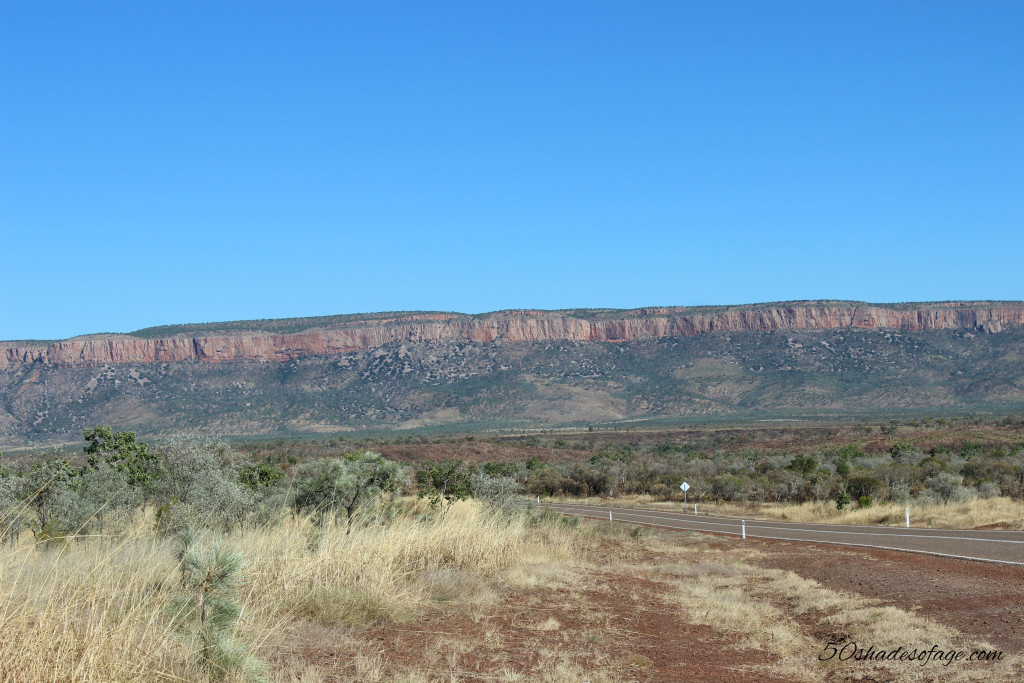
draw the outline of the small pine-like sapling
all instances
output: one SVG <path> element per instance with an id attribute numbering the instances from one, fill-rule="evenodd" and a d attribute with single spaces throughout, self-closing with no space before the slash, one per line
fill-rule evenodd
<path id="1" fill-rule="evenodd" d="M 199 658 L 212 680 L 221 681 L 230 673 L 247 680 L 260 681 L 264 680 L 264 665 L 249 650 L 245 644 L 234 639 L 233 634 L 241 609 L 233 599 L 244 564 L 243 553 L 227 550 L 217 543 L 208 549 L 198 547 L 192 534 L 182 534 L 179 557 L 182 574 L 182 590 L 172 598 L 168 608 L 174 628 L 197 646 Z"/>

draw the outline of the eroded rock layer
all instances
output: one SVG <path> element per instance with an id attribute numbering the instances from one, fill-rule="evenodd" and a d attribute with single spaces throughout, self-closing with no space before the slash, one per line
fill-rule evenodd
<path id="1" fill-rule="evenodd" d="M 579 341 L 624 342 L 696 335 L 713 332 L 861 329 L 927 330 L 974 329 L 997 334 L 1007 325 L 1024 325 L 1024 304 L 1015 302 L 951 303 L 890 306 L 852 303 L 847 305 L 788 304 L 721 309 L 651 308 L 609 312 L 508 311 L 476 316 L 453 314 L 427 314 L 363 320 L 355 320 L 284 334 L 250 331 L 174 335 L 163 338 L 143 338 L 131 335 L 95 335 L 52 342 L 0 342 L 0 369 L 25 362 L 71 366 L 116 363 L 140 363 L 186 361 L 220 362 L 235 361 L 278 361 L 367 350 L 395 342 L 466 341 L 485 343 L 497 341 L 520 342 Z"/>

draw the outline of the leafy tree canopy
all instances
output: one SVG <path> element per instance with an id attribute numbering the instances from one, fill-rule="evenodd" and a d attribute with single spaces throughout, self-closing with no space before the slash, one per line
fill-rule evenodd
<path id="1" fill-rule="evenodd" d="M 797 455 L 791 462 L 788 469 L 800 472 L 806 476 L 814 473 L 818 467 L 818 462 L 816 456 L 807 454 L 809 455 Z"/>
<path id="2" fill-rule="evenodd" d="M 472 492 L 471 473 L 464 460 L 447 460 L 439 463 L 432 464 L 417 472 L 416 476 L 419 497 L 427 497 L 432 508 L 441 505 L 442 517 L 453 502 L 463 500 L 470 496 Z"/>
<path id="3" fill-rule="evenodd" d="M 88 464 L 95 468 L 102 461 L 118 470 L 127 474 L 129 485 L 143 487 L 152 483 L 154 469 L 159 460 L 156 454 L 150 451 L 147 443 L 138 441 L 134 432 L 113 432 L 109 427 L 98 426 L 83 432 L 84 439 L 88 442 L 84 449 L 85 453 L 89 455 Z"/>
<path id="4" fill-rule="evenodd" d="M 239 471 L 239 482 L 254 491 L 259 491 L 271 488 L 283 477 L 283 473 L 275 467 L 262 463 L 258 463 L 241 467 Z"/>
<path id="5" fill-rule="evenodd" d="M 387 460 L 377 453 L 368 452 L 348 454 L 339 459 L 322 460 L 304 464 L 296 468 L 296 477 L 291 505 L 298 511 L 312 513 L 321 523 L 329 513 L 339 514 L 345 510 L 349 532 L 355 514 L 358 509 L 376 499 L 381 493 L 395 490 L 403 477 L 402 467 L 397 463 Z"/>

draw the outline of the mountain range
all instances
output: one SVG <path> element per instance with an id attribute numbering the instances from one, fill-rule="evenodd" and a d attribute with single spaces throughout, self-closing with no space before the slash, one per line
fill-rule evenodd
<path id="1" fill-rule="evenodd" d="M 439 312 L 400 312 L 154 327 L 126 334 L 95 334 L 65 340 L 0 342 L 0 447 L 79 439 L 82 430 L 100 423 L 149 435 L 185 430 L 224 435 L 282 435 L 413 428 L 518 428 L 607 426 L 615 423 L 841 417 L 912 413 L 998 413 L 1024 410 L 1024 302 L 991 301 L 878 304 L 844 301 L 799 301 L 740 306 L 501 311 L 476 315 Z"/>

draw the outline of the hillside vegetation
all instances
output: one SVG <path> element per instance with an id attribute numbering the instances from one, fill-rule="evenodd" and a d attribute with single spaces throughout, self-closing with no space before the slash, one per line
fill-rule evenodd
<path id="1" fill-rule="evenodd" d="M 186 429 L 216 435 L 249 434 L 288 435 L 367 430 L 454 428 L 467 430 L 631 424 L 638 420 L 686 423 L 745 419 L 915 416 L 1024 413 L 1024 330 L 1013 328 L 992 335 L 959 330 L 904 332 L 865 330 L 719 333 L 631 342 L 490 343 L 450 342 L 393 343 L 371 350 L 279 362 L 177 363 L 126 363 L 78 367 L 38 364 L 12 365 L 0 372 L 0 445 L 8 447 L 75 439 L 82 429 L 100 422 L 113 422 L 149 436 Z"/>

